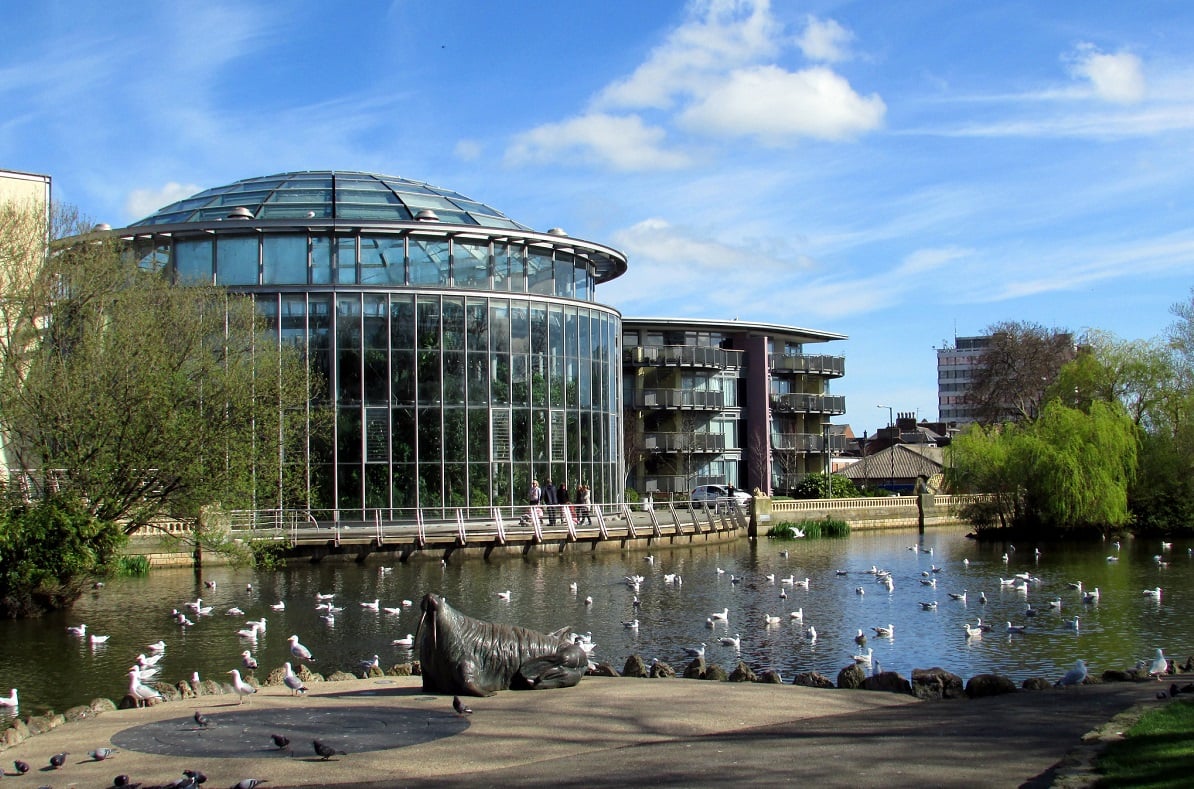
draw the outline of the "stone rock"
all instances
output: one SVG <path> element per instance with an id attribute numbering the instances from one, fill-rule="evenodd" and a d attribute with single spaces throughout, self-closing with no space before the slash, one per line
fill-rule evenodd
<path id="1" fill-rule="evenodd" d="M 779 672 L 773 669 L 769 669 L 762 672 L 758 677 L 757 682 L 764 684 L 782 684 L 782 678 Z"/>
<path id="2" fill-rule="evenodd" d="M 647 666 L 640 655 L 631 655 L 627 660 L 622 671 L 623 677 L 644 678 L 649 677 L 649 671 Z"/>
<path id="3" fill-rule="evenodd" d="M 615 668 L 611 664 L 602 662 L 598 664 L 586 673 L 592 676 L 617 677 L 620 676 Z"/>
<path id="4" fill-rule="evenodd" d="M 412 676 L 414 672 L 413 667 L 411 663 L 402 663 L 392 666 L 386 673 L 391 676 Z"/>
<path id="5" fill-rule="evenodd" d="M 676 670 L 668 664 L 663 662 L 655 662 L 650 666 L 649 676 L 652 678 L 672 678 L 676 677 Z"/>
<path id="6" fill-rule="evenodd" d="M 327 677 L 327 682 L 336 682 L 354 680 L 359 678 L 350 673 L 342 671 L 335 671 Z"/>
<path id="7" fill-rule="evenodd" d="M 161 695 L 164 701 L 178 701 L 181 697 L 178 688 L 167 683 L 161 682 L 153 682 L 146 685 L 146 686 L 158 691 Z"/>
<path id="8" fill-rule="evenodd" d="M 1024 680 L 1020 687 L 1025 690 L 1044 690 L 1049 688 L 1053 685 L 1047 680 L 1040 677 L 1034 677 Z"/>
<path id="9" fill-rule="evenodd" d="M 1008 677 L 995 674 L 981 674 L 973 677 L 966 683 L 965 690 L 967 696 L 972 699 L 1014 693 L 1017 689 L 1015 683 Z"/>
<path id="10" fill-rule="evenodd" d="M 385 672 L 378 666 L 370 666 L 363 674 L 362 679 L 385 677 Z"/>
<path id="11" fill-rule="evenodd" d="M 193 698 L 197 695 L 192 687 L 190 682 L 186 680 L 178 682 L 177 686 L 181 699 L 185 700 L 188 699 Z"/>
<path id="12" fill-rule="evenodd" d="M 94 698 L 89 704 L 96 716 L 105 712 L 113 711 L 117 708 L 115 703 L 110 699 L 102 697 Z"/>
<path id="13" fill-rule="evenodd" d="M 1126 671 L 1122 670 L 1108 669 L 1102 673 L 1102 678 L 1104 682 L 1125 682 L 1132 681 L 1138 678 L 1137 673 L 1133 671 Z"/>
<path id="14" fill-rule="evenodd" d="M 31 716 L 27 719 L 26 724 L 31 735 L 38 735 L 46 733 L 65 723 L 65 718 L 60 714 L 55 713 L 51 711 L 44 715 L 35 716 Z"/>
<path id="15" fill-rule="evenodd" d="M 211 695 L 221 695 L 224 691 L 220 684 L 210 679 L 201 681 L 196 688 L 196 693 L 198 696 Z"/>
<path id="16" fill-rule="evenodd" d="M 841 670 L 838 675 L 837 680 L 837 687 L 843 689 L 855 689 L 859 688 L 866 677 L 864 670 L 856 663 L 852 663 Z"/>
<path id="17" fill-rule="evenodd" d="M 283 667 L 278 667 L 270 672 L 264 681 L 264 685 L 271 687 L 280 686 L 284 685 L 284 681 L 285 671 Z"/>
<path id="18" fill-rule="evenodd" d="M 959 699 L 965 697 L 964 683 L 961 677 L 938 667 L 927 669 L 913 669 L 911 681 L 912 693 L 918 698 L 925 700 Z"/>
<path id="19" fill-rule="evenodd" d="M 815 671 L 798 673 L 794 678 L 792 684 L 807 687 L 827 689 L 831 689 L 835 687 L 833 681 Z"/>
<path id="20" fill-rule="evenodd" d="M 707 669 L 704 658 L 700 657 L 692 660 L 684 670 L 683 677 L 686 679 L 704 679 Z"/>
<path id="21" fill-rule="evenodd" d="M 63 713 L 65 720 L 69 722 L 75 722 L 88 719 L 95 717 L 95 713 L 89 705 L 79 705 L 70 708 Z"/>
<path id="22" fill-rule="evenodd" d="M 733 682 L 758 682 L 758 677 L 752 669 L 743 661 L 739 661 L 737 665 L 728 677 L 728 681 Z"/>
<path id="23" fill-rule="evenodd" d="M 28 729 L 24 727 L 23 733 L 14 726 L 10 726 L 0 734 L 0 741 L 5 749 L 18 745 L 28 738 Z"/>
<path id="24" fill-rule="evenodd" d="M 325 678 L 321 675 L 312 671 L 305 664 L 293 669 L 295 673 L 305 684 L 309 684 L 317 682 L 324 682 Z"/>
<path id="25" fill-rule="evenodd" d="M 715 664 L 706 667 L 705 672 L 701 678 L 706 680 L 726 682 L 728 678 L 726 671 L 721 665 Z"/>
<path id="26" fill-rule="evenodd" d="M 865 678 L 859 687 L 864 690 L 900 693 L 912 695 L 913 691 L 910 681 L 895 671 L 883 671 L 878 674 Z"/>

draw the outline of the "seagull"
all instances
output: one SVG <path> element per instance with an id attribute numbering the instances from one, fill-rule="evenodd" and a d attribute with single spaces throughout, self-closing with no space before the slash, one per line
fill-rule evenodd
<path id="1" fill-rule="evenodd" d="M 1143 590 L 1142 594 L 1157 600 L 1161 600 L 1162 591 L 1162 587 L 1157 587 L 1153 589 L 1147 589 Z"/>
<path id="2" fill-rule="evenodd" d="M 1016 585 L 1017 579 L 1014 577 L 1009 579 L 1005 579 L 1000 576 L 999 581 L 1001 587 L 1011 587 Z"/>
<path id="3" fill-rule="evenodd" d="M 310 651 L 298 641 L 298 635 L 292 635 L 287 638 L 292 656 L 301 660 L 313 660 L 312 655 Z"/>
<path id="4" fill-rule="evenodd" d="M 347 752 L 342 750 L 338 750 L 321 742 L 320 740 L 316 739 L 311 742 L 316 753 L 322 760 L 326 761 L 336 754 L 347 756 Z"/>
<path id="5" fill-rule="evenodd" d="M 861 647 L 866 645 L 867 638 L 862 629 L 858 629 L 857 634 L 854 638 L 854 642 Z"/>
<path id="6" fill-rule="evenodd" d="M 253 694 L 258 691 L 254 686 L 243 681 L 240 674 L 239 670 L 233 669 L 228 672 L 233 678 L 233 688 L 235 692 L 239 697 L 238 704 L 243 703 L 245 697 Z"/>
<path id="7" fill-rule="evenodd" d="M 361 667 L 367 671 L 371 670 L 374 668 L 380 668 L 380 660 L 379 655 L 375 654 L 371 659 L 367 660 L 361 661 Z"/>
<path id="8" fill-rule="evenodd" d="M 732 637 L 727 636 L 720 638 L 720 643 L 726 646 L 730 646 L 737 650 L 740 649 L 740 634 L 736 634 Z"/>
<path id="9" fill-rule="evenodd" d="M 272 743 L 280 750 L 285 750 L 289 751 L 290 740 L 287 736 L 279 734 L 272 734 L 270 735 Z"/>
<path id="10" fill-rule="evenodd" d="M 717 621 L 724 621 L 728 622 L 728 607 L 724 608 L 722 612 L 715 612 L 711 614 L 709 618 L 716 622 Z"/>
<path id="11" fill-rule="evenodd" d="M 103 761 L 115 755 L 118 752 L 114 749 L 106 747 L 101 747 L 87 753 L 95 761 Z"/>
<path id="12" fill-rule="evenodd" d="M 388 614 L 395 615 L 400 615 L 402 611 L 401 607 L 383 607 L 384 612 Z"/>
<path id="13" fill-rule="evenodd" d="M 1078 685 L 1083 683 L 1087 676 L 1087 668 L 1085 663 L 1082 659 L 1078 659 L 1070 670 L 1057 682 L 1055 686 L 1063 687 L 1073 685 Z"/>
<path id="14" fill-rule="evenodd" d="M 1062 607 L 1062 601 L 1060 598 L 1056 598 L 1048 603 L 1050 608 L 1060 611 Z"/>
<path id="15" fill-rule="evenodd" d="M 936 588 L 937 580 L 936 578 L 930 578 L 928 579 L 921 579 L 921 584 L 932 588 Z"/>
<path id="16" fill-rule="evenodd" d="M 166 643 L 160 639 L 158 642 L 151 644 L 147 645 L 150 650 L 154 652 L 160 652 L 164 651 L 166 647 Z"/>
<path id="17" fill-rule="evenodd" d="M 1067 620 L 1066 625 L 1067 628 L 1075 630 L 1077 632 L 1079 629 L 1079 617 L 1075 616 L 1072 620 Z"/>
<path id="18" fill-rule="evenodd" d="M 284 662 L 284 672 L 283 681 L 286 686 L 292 691 L 292 695 L 300 695 L 308 691 L 302 681 L 294 672 L 290 662 Z"/>
<path id="19" fill-rule="evenodd" d="M 801 581 L 802 580 L 796 580 L 793 584 L 794 587 L 801 588 L 808 590 L 809 588 L 809 581 L 811 580 L 807 577 Z"/>
<path id="20" fill-rule="evenodd" d="M 360 606 L 366 609 L 374 611 L 380 611 L 380 599 L 376 599 L 371 602 L 361 602 Z"/>
<path id="21" fill-rule="evenodd" d="M 224 613 L 228 616 L 243 616 L 245 612 L 238 607 L 232 606 Z"/>
<path id="22" fill-rule="evenodd" d="M 797 610 L 790 613 L 790 618 L 800 621 L 803 621 L 803 609 L 801 608 Z"/>
<path id="23" fill-rule="evenodd" d="M 1110 563 L 1117 562 L 1119 561 L 1119 557 L 1114 555 L 1108 555 L 1105 560 Z"/>
<path id="24" fill-rule="evenodd" d="M 570 591 L 575 595 L 578 591 L 578 584 L 574 581 L 569 584 Z"/>
<path id="25" fill-rule="evenodd" d="M 1031 617 L 1036 616 L 1037 610 L 1033 608 L 1031 604 L 1029 604 L 1026 609 L 1024 613 L 1025 617 Z"/>
<path id="26" fill-rule="evenodd" d="M 1168 662 L 1164 656 L 1161 648 L 1157 648 L 1156 654 L 1149 667 L 1148 672 L 1148 676 L 1155 676 L 1159 682 L 1163 675 L 1168 672 Z"/>
<path id="27" fill-rule="evenodd" d="M 109 640 L 110 636 L 108 635 L 98 635 L 93 633 L 88 635 L 89 644 L 93 645 L 104 644 Z"/>
<path id="28" fill-rule="evenodd" d="M 937 601 L 922 601 L 919 603 L 923 611 L 932 611 L 937 609 Z"/>
<path id="29" fill-rule="evenodd" d="M 788 585 L 795 585 L 795 580 L 794 575 L 789 575 L 787 578 L 780 578 L 781 584 Z"/>
<path id="30" fill-rule="evenodd" d="M 637 630 L 639 627 L 639 619 L 634 619 L 629 621 L 623 621 L 622 623 L 624 628 L 629 629 Z"/>
<path id="31" fill-rule="evenodd" d="M 193 718 L 197 726 L 201 728 L 208 728 L 211 722 L 209 718 L 203 714 L 200 710 L 196 709 L 194 713 Z"/>
<path id="32" fill-rule="evenodd" d="M 873 649 L 868 647 L 866 655 L 860 654 L 851 656 L 855 663 L 865 665 L 872 665 Z"/>
<path id="33" fill-rule="evenodd" d="M 271 609 L 275 611 L 284 611 L 286 606 L 285 607 L 285 602 L 280 600 L 279 602 L 271 605 Z"/>
<path id="34" fill-rule="evenodd" d="M 780 599 L 786 599 L 788 596 L 786 590 L 781 587 L 779 595 Z"/>
<path id="35" fill-rule="evenodd" d="M 1074 589 L 1080 592 L 1083 591 L 1083 582 L 1079 580 L 1080 581 L 1074 582 L 1068 582 L 1069 588 Z"/>
<path id="36" fill-rule="evenodd" d="M 591 596 L 586 596 L 586 597 L 582 603 L 586 606 L 590 606 L 593 604 L 593 600 Z"/>
<path id="37" fill-rule="evenodd" d="M 1099 601 L 1100 597 L 1099 587 L 1096 587 L 1092 590 L 1086 591 L 1083 596 L 1083 601 L 1086 603 L 1095 603 Z"/>
<path id="38" fill-rule="evenodd" d="M 972 626 L 968 623 L 963 623 L 963 629 L 965 630 L 967 638 L 981 638 L 983 632 L 982 627 Z"/>
<path id="39" fill-rule="evenodd" d="M 142 706 L 143 702 L 158 701 L 162 701 L 162 695 L 156 690 L 141 684 L 140 671 L 135 667 L 129 669 L 130 686 L 128 694 L 134 698 L 138 707 Z"/>
<path id="40" fill-rule="evenodd" d="M 404 648 L 410 648 L 413 646 L 414 640 L 413 634 L 408 633 L 405 637 L 393 640 L 392 645 Z"/>
<path id="41" fill-rule="evenodd" d="M 240 637 L 255 641 L 257 639 L 259 631 L 255 628 L 243 628 L 235 632 Z"/>
<path id="42" fill-rule="evenodd" d="M 137 656 L 136 661 L 141 668 L 156 666 L 164 656 L 162 653 L 155 654 L 151 656 L 146 656 L 143 652 Z"/>
<path id="43" fill-rule="evenodd" d="M 702 642 L 700 648 L 684 648 L 686 655 L 693 658 L 704 658 L 706 644 Z"/>
<path id="44" fill-rule="evenodd" d="M 1011 621 L 1007 621 L 1007 632 L 1010 634 L 1024 634 L 1026 631 L 1026 625 L 1014 625 Z"/>
<path id="45" fill-rule="evenodd" d="M 967 590 L 964 589 L 962 593 L 956 593 L 950 592 L 948 594 L 951 599 L 965 603 Z"/>
<path id="46" fill-rule="evenodd" d="M 507 589 L 506 591 L 497 593 L 497 598 L 504 601 L 510 601 L 511 597 L 511 591 Z"/>
<path id="47" fill-rule="evenodd" d="M 317 601 L 325 601 L 333 599 L 335 597 L 335 593 L 318 593 L 318 592 L 314 594 Z"/>
<path id="48" fill-rule="evenodd" d="M 980 594 L 978 600 L 979 604 L 986 604 L 988 601 L 986 595 L 985 597 L 985 592 L 980 591 Z"/>
<path id="49" fill-rule="evenodd" d="M 250 650 L 244 650 L 242 653 L 242 662 L 244 667 L 250 670 L 254 670 L 258 668 L 258 664 L 257 659 L 253 658 Z"/>
<path id="50" fill-rule="evenodd" d="M 781 620 L 779 616 L 775 616 L 766 614 L 764 616 L 765 621 L 765 625 L 770 626 L 781 624 L 780 623 Z"/>
<path id="51" fill-rule="evenodd" d="M 806 630 L 806 634 L 810 641 L 810 642 L 815 643 L 817 639 L 817 633 L 814 626 L 810 625 Z"/>
<path id="52" fill-rule="evenodd" d="M 890 624 L 885 627 L 881 626 L 873 627 L 872 629 L 878 637 L 885 638 L 893 637 L 894 633 L 894 624 Z"/>
<path id="53" fill-rule="evenodd" d="M 85 636 L 87 627 L 87 624 L 81 624 L 77 626 L 69 626 L 65 629 L 72 635 L 79 637 Z"/>
<path id="54" fill-rule="evenodd" d="M 865 595 L 865 589 L 860 586 L 855 589 L 856 594 L 861 595 Z"/>
<path id="55" fill-rule="evenodd" d="M 454 696 L 453 701 L 453 708 L 456 713 L 461 716 L 474 713 L 472 709 L 463 703 L 459 696 Z"/>
<path id="56" fill-rule="evenodd" d="M 0 707 L 6 707 L 15 708 L 19 706 L 18 701 L 17 688 L 11 688 L 9 697 L 0 697 Z"/>

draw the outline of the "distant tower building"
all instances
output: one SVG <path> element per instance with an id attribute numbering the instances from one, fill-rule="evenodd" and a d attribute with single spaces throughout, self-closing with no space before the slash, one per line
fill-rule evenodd
<path id="1" fill-rule="evenodd" d="M 966 424 L 976 421 L 975 406 L 967 401 L 973 373 L 981 357 L 990 343 L 990 336 L 954 337 L 954 344 L 937 349 L 937 361 L 939 420 L 944 423 Z"/>

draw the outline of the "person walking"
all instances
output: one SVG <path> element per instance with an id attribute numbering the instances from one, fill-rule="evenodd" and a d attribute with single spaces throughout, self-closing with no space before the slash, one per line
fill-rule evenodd
<path id="1" fill-rule="evenodd" d="M 561 515 L 566 515 L 568 510 L 570 509 L 571 497 L 567 481 L 563 480 L 556 488 L 556 495 L 557 501 L 560 506 Z M 565 517 L 565 522 L 567 522 L 567 517 Z"/>
<path id="2" fill-rule="evenodd" d="M 556 494 L 556 490 L 551 480 L 547 479 L 542 488 L 542 496 L 541 500 L 546 508 L 550 527 L 555 529 L 557 516 L 557 508 L 558 502 Z"/>
<path id="3" fill-rule="evenodd" d="M 583 481 L 577 487 L 576 492 L 578 520 L 578 524 L 592 525 L 591 510 L 591 490 L 587 483 Z"/>
<path id="4" fill-rule="evenodd" d="M 530 511 L 520 519 L 520 526 L 532 521 L 532 512 L 539 507 L 542 497 L 542 490 L 537 479 L 533 479 L 527 495 L 527 500 L 529 505 Z"/>

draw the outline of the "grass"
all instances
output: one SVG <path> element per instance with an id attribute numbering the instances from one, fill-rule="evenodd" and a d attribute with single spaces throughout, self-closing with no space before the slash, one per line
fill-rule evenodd
<path id="1" fill-rule="evenodd" d="M 1126 732 L 1124 739 L 1110 744 L 1098 758 L 1097 767 L 1100 777 L 1097 787 L 1124 787 L 1166 789 L 1190 786 L 1194 763 L 1194 700 L 1176 700 L 1146 714 Z"/>
<path id="2" fill-rule="evenodd" d="M 848 522 L 827 517 L 817 520 L 803 520 L 795 523 L 787 522 L 782 522 L 770 527 L 766 533 L 767 537 L 775 539 L 788 540 L 796 539 L 795 533 L 798 529 L 804 532 L 805 538 L 836 538 L 849 537 L 850 529 Z"/>
<path id="3" fill-rule="evenodd" d="M 117 558 L 116 575 L 129 577 L 147 575 L 150 569 L 150 563 L 147 556 L 139 555 L 122 555 Z"/>

